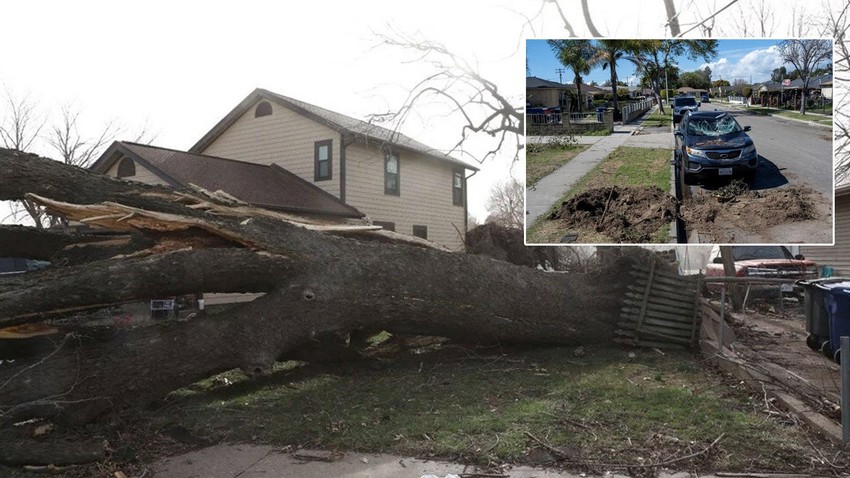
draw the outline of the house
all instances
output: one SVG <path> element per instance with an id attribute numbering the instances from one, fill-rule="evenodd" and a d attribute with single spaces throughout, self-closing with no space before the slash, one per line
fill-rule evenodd
<path id="1" fill-rule="evenodd" d="M 248 204 L 274 210 L 316 217 L 348 218 L 353 219 L 361 218 L 365 215 L 353 207 L 344 203 L 331 194 L 275 164 L 264 165 L 129 142 L 115 141 L 91 168 L 109 176 L 146 183 L 188 188 L 194 185 L 212 192 L 222 190 Z"/>
<path id="2" fill-rule="evenodd" d="M 707 90 L 703 89 L 697 89 L 689 87 L 681 87 L 676 90 L 677 94 L 683 95 L 694 96 L 698 96 L 702 93 L 707 93 Z"/>
<path id="3" fill-rule="evenodd" d="M 800 251 L 806 258 L 814 261 L 821 266 L 832 267 L 836 276 L 850 277 L 850 184 L 844 184 L 835 186 L 834 219 L 834 246 L 800 246 Z"/>
<path id="4" fill-rule="evenodd" d="M 571 100 L 569 91 L 571 90 L 574 95 L 575 87 L 560 83 L 531 76 L 526 78 L 526 99 L 528 106 L 535 107 L 560 107 L 568 112 Z"/>
<path id="5" fill-rule="evenodd" d="M 467 206 L 467 179 L 479 169 L 397 132 L 263 89 L 255 89 L 186 152 L 124 143 L 114 144 L 92 167 L 107 174 L 134 180 L 184 185 L 190 183 L 209 189 L 220 189 L 246 202 L 267 207 L 311 214 L 329 214 L 351 218 L 364 216 L 387 229 L 424 238 L 456 250 L 463 249 L 462 231 L 466 230 Z M 133 175 L 120 171 L 122 164 L 134 166 Z"/>

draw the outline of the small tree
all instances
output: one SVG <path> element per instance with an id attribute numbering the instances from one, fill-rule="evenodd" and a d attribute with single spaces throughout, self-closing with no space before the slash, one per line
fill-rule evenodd
<path id="1" fill-rule="evenodd" d="M 490 196 L 486 204 L 487 208 L 490 213 L 486 220 L 489 223 L 495 223 L 505 227 L 521 229 L 524 223 L 524 188 L 522 184 L 514 178 L 509 179 L 495 184 L 491 189 Z"/>
<path id="2" fill-rule="evenodd" d="M 831 58 L 832 50 L 832 45 L 830 40 L 786 40 L 779 44 L 780 55 L 785 62 L 790 63 L 796 68 L 802 83 L 802 99 L 800 109 L 800 114 L 805 114 L 806 110 L 806 97 L 812 72 L 823 62 Z"/>
<path id="3" fill-rule="evenodd" d="M 588 62 L 592 54 L 592 46 L 589 40 L 547 40 L 553 52 L 561 63 L 572 70 L 574 74 L 574 82 L 576 89 L 578 99 L 577 103 L 579 113 L 583 108 L 583 95 L 581 94 L 582 76 L 590 73 L 590 66 Z"/>

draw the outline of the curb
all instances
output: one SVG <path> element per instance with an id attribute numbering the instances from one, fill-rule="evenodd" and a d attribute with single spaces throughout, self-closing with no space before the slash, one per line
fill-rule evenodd
<path id="1" fill-rule="evenodd" d="M 833 125 L 827 125 L 811 121 L 788 117 L 780 115 L 775 115 L 769 112 L 765 115 L 753 114 L 759 116 L 768 116 L 777 118 L 796 122 L 812 126 L 830 129 L 831 130 L 833 129 Z M 745 112 L 749 109 L 745 108 L 736 106 L 726 105 Z"/>

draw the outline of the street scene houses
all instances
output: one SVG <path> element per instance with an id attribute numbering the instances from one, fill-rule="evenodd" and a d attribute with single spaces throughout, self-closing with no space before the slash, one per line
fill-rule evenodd
<path id="1" fill-rule="evenodd" d="M 689 43 L 676 40 L 531 40 L 527 41 L 528 68 L 533 76 L 527 77 L 527 131 L 530 146 L 526 154 L 527 240 L 531 243 L 784 243 L 829 244 L 833 242 L 832 159 L 832 43 L 827 40 L 707 40 Z M 557 81 L 563 70 L 578 83 L 601 82 L 606 93 L 592 100 L 591 109 L 579 114 L 577 106 L 556 99 L 570 98 L 572 90 Z M 543 92 L 559 91 L 559 96 L 545 96 Z M 607 115 L 614 117 L 610 126 L 605 122 Z M 595 131 L 585 125 L 596 123 Z M 645 92 L 636 98 L 633 91 Z"/>

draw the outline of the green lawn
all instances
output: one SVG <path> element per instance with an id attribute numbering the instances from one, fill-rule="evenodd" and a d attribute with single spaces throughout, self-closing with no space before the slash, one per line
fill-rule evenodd
<path id="1" fill-rule="evenodd" d="M 567 163 L 577 155 L 587 149 L 590 145 L 568 144 L 554 144 L 549 144 L 534 146 L 529 146 L 526 155 L 526 183 L 527 187 L 531 187 L 544 177 L 550 174 L 561 166 Z"/>
<path id="2" fill-rule="evenodd" d="M 823 116 L 815 114 L 809 114 L 803 115 L 796 111 L 783 110 L 774 108 L 756 107 L 751 107 L 746 110 L 752 114 L 763 115 L 768 115 L 784 117 L 800 120 L 815 122 L 816 123 L 831 126 L 832 124 L 832 120 Z M 820 113 L 815 108 L 814 113 Z"/>
<path id="3" fill-rule="evenodd" d="M 231 372 L 232 384 L 209 380 L 174 395 L 170 406 L 153 414 L 153 423 L 173 427 L 178 424 L 195 436 L 214 441 L 248 442 L 369 452 L 387 452 L 410 456 L 443 458 L 484 465 L 511 462 L 533 462 L 544 449 L 532 436 L 553 446 L 576 451 L 584 462 L 638 464 L 683 455 L 706 447 L 723 434 L 713 452 L 676 465 L 681 468 L 761 471 L 803 469 L 810 463 L 804 429 L 762 413 L 762 399 L 704 369 L 699 355 L 690 352 L 629 350 L 613 347 L 589 348 L 587 355 L 575 358 L 569 348 L 543 348 L 521 351 L 450 348 L 424 355 L 404 355 L 378 364 L 351 363 L 311 372 L 283 368 L 268 379 L 251 382 Z"/>
<path id="4" fill-rule="evenodd" d="M 643 124 L 644 128 L 669 128 L 670 124 L 672 124 L 672 114 L 661 114 L 657 112 L 646 117 L 646 118 Z"/>
<path id="5" fill-rule="evenodd" d="M 609 187 L 613 185 L 625 187 L 657 187 L 664 191 L 671 192 L 670 171 L 671 150 L 660 148 L 642 148 L 621 146 L 616 149 L 578 182 L 558 200 L 552 208 L 559 208 L 561 204 L 577 194 L 592 189 Z M 527 235 L 528 242 L 546 244 L 559 243 L 566 232 L 559 227 L 559 222 L 546 220 L 552 209 L 539 218 L 535 223 L 528 228 Z M 582 243 L 609 242 L 603 236 L 596 237 L 592 231 L 586 231 L 582 236 Z M 668 241 L 669 225 L 665 231 L 659 231 L 654 242 L 663 243 Z"/>

